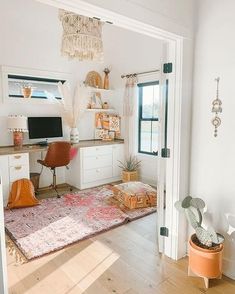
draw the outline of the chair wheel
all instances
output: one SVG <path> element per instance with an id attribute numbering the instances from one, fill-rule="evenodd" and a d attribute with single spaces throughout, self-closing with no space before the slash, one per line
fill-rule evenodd
<path id="1" fill-rule="evenodd" d="M 70 191 L 73 191 L 73 188 L 70 188 Z"/>

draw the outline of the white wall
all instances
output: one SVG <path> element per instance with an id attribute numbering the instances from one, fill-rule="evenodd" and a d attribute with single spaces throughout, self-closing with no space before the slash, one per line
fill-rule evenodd
<path id="1" fill-rule="evenodd" d="M 116 91 L 102 97 L 122 116 L 122 107 L 125 81 L 120 78 L 121 74 L 150 70 L 160 67 L 160 60 L 162 53 L 162 42 L 146 36 L 107 24 L 103 26 L 103 32 L 104 54 L 105 58 L 104 63 L 71 61 L 66 58 L 61 57 L 60 52 L 61 33 L 62 31 L 61 24 L 58 18 L 58 10 L 53 7 L 29 0 L 23 0 L 20 2 L 16 0 L 0 2 L 0 38 L 1 42 L 0 51 L 0 64 L 3 65 L 37 69 L 50 71 L 70 73 L 72 77 L 71 82 L 72 87 L 78 81 L 83 81 L 87 73 L 91 70 L 97 70 L 103 76 L 103 68 L 107 66 L 111 66 L 112 70 L 110 74 L 110 87 Z M 0 133 L 6 134 L 0 137 L 0 145 L 12 145 L 12 134 L 8 133 L 6 129 L 6 117 L 10 114 L 23 114 L 27 116 L 43 116 L 60 115 L 60 109 L 58 105 L 47 105 L 43 104 L 35 106 L 34 105 L 10 104 L 2 103 L 0 110 Z M 94 113 L 90 113 L 86 112 L 83 117 L 78 126 L 81 140 L 94 138 Z M 156 160 L 150 160 L 147 156 L 143 161 L 141 173 L 146 180 L 150 182 L 155 182 L 157 165 Z M 38 165 L 33 163 L 40 155 L 31 156 L 31 161 L 34 171 L 38 171 Z M 50 176 L 41 177 L 43 185 L 47 185 L 50 181 Z M 63 182 L 64 177 L 63 172 L 59 178 L 59 182 Z M 69 130 L 65 128 L 65 136 L 67 139 Z M 25 144 L 29 141 L 26 133 L 25 138 Z M 122 133 L 124 129 L 124 125 L 122 123 Z M 28 13 L 25 15 L 26 8 Z"/>
<path id="2" fill-rule="evenodd" d="M 84 63 L 68 60 L 60 56 L 61 29 L 61 25 L 58 16 L 58 10 L 52 7 L 28 0 L 16 1 L 18 0 L 0 1 L 0 64 L 3 65 L 44 70 L 55 72 L 70 73 L 72 77 L 71 82 L 72 87 L 77 80 L 83 80 L 87 72 L 101 65 L 92 63 L 88 62 Z M 27 116 L 45 116 L 60 115 L 59 108 L 57 105 L 37 105 L 36 107 L 31 105 L 9 104 L 3 103 L 0 108 L 0 132 L 6 135 L 0 137 L 0 145 L 7 145 L 12 144 L 11 134 L 6 133 L 6 118 L 8 114 L 24 114 Z M 4 98 L 1 96 L 0 101 Z"/>
<path id="3" fill-rule="evenodd" d="M 161 69 L 162 47 L 163 42 L 143 35 L 113 26 L 107 25 L 104 28 L 104 52 L 106 64 L 111 65 L 113 69 L 110 75 L 111 82 L 115 88 L 114 99 L 111 101 L 114 107 L 119 110 L 119 113 L 123 119 L 123 100 L 125 80 L 119 78 L 123 74 L 146 71 L 154 69 Z M 138 154 L 138 159 L 141 160 L 140 177 L 145 182 L 156 185 L 157 173 L 157 157 L 146 155 Z M 156 77 L 149 75 L 144 78 L 144 82 L 155 80 L 155 77 L 159 79 L 160 75 Z M 124 132 L 125 126 L 122 122 L 122 135 Z M 139 76 L 139 82 L 143 82 L 143 77 Z M 136 125 L 136 138 L 138 134 L 137 130 L 138 125 Z M 115 39 L 111 37 L 115 35 Z M 135 142 L 138 142 L 137 137 Z"/>
<path id="4" fill-rule="evenodd" d="M 224 260 L 224 270 L 225 274 L 235 279 L 235 187 L 234 183 L 235 167 L 235 158 L 234 154 L 235 146 L 234 132 L 235 126 L 234 114 L 235 104 L 234 72 L 235 66 L 235 41 L 232 34 L 235 23 L 234 13 L 235 9 L 235 4 L 234 0 L 227 0 L 226 3 L 218 0 L 201 0 L 199 3 L 199 15 L 197 32 L 196 37 L 195 62 L 194 94 L 193 109 L 192 147 L 191 154 L 191 176 L 190 189 L 191 195 L 203 198 L 208 206 L 208 211 L 207 216 L 213 224 L 218 232 L 222 233 L 226 237 Z M 212 101 L 215 97 L 216 84 L 213 79 L 219 76 L 221 78 L 220 89 L 220 98 L 222 101 L 223 113 L 221 114 L 222 124 L 218 129 L 218 138 L 213 138 L 213 128 L 211 122 L 213 116 L 211 112 Z M 230 229 L 230 236 L 228 233 Z"/>

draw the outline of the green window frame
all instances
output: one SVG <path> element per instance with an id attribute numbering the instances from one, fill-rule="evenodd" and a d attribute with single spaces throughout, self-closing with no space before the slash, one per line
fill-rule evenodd
<path id="1" fill-rule="evenodd" d="M 144 96 L 144 89 L 145 87 L 149 87 L 159 85 L 159 81 L 154 81 L 150 82 L 140 83 L 138 85 L 138 100 L 139 104 L 138 111 L 138 152 L 141 153 L 156 156 L 158 155 L 157 149 L 157 141 L 155 142 L 154 141 L 156 138 L 157 133 L 153 131 L 155 126 L 156 127 L 159 120 L 158 115 L 158 111 L 156 111 L 156 103 L 154 103 L 154 88 L 152 87 L 153 91 L 152 103 L 152 107 L 151 109 L 149 105 L 144 104 L 145 97 Z M 146 146 L 142 146 L 145 144 L 146 140 L 145 141 L 143 137 L 146 135 L 145 129 L 147 125 L 148 127 L 148 134 L 149 148 L 148 152 Z M 153 148 L 154 143 L 156 147 L 156 148 Z M 148 113 L 146 116 L 146 112 Z M 154 108 L 155 105 L 155 110 Z M 147 111 L 146 109 L 147 106 Z"/>

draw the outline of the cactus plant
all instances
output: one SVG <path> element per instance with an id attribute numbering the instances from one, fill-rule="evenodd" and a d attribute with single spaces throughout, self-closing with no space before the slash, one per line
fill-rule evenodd
<path id="1" fill-rule="evenodd" d="M 194 229 L 197 237 L 200 243 L 205 246 L 207 247 L 211 247 L 215 245 L 218 245 L 224 242 L 224 237 L 220 234 L 215 232 L 215 231 L 212 227 L 208 227 L 206 230 L 202 225 L 202 211 L 205 207 L 205 203 L 202 199 L 198 198 L 193 198 L 190 196 L 188 196 L 183 199 L 183 201 L 177 201 L 175 204 L 175 208 L 179 210 L 180 211 L 184 211 L 186 215 L 186 217 L 188 221 Z"/>

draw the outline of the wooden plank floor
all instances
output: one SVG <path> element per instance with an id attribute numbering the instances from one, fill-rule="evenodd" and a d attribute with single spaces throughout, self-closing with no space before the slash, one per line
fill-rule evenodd
<path id="1" fill-rule="evenodd" d="M 122 294 L 156 294 L 160 293 L 165 294 L 189 294 L 200 293 L 219 294 L 223 293 L 230 294 L 235 294 L 235 281 L 229 279 L 225 277 L 221 280 L 212 281 L 210 289 L 206 291 L 202 279 L 198 278 L 192 278 L 187 276 L 187 257 L 177 262 L 163 256 L 159 256 L 156 251 L 156 213 L 145 217 L 89 239 L 78 243 L 67 248 L 25 264 L 16 264 L 12 256 L 7 255 L 8 265 L 9 294 L 21 294 L 25 293 L 36 294 L 105 294 L 109 293 Z"/>

